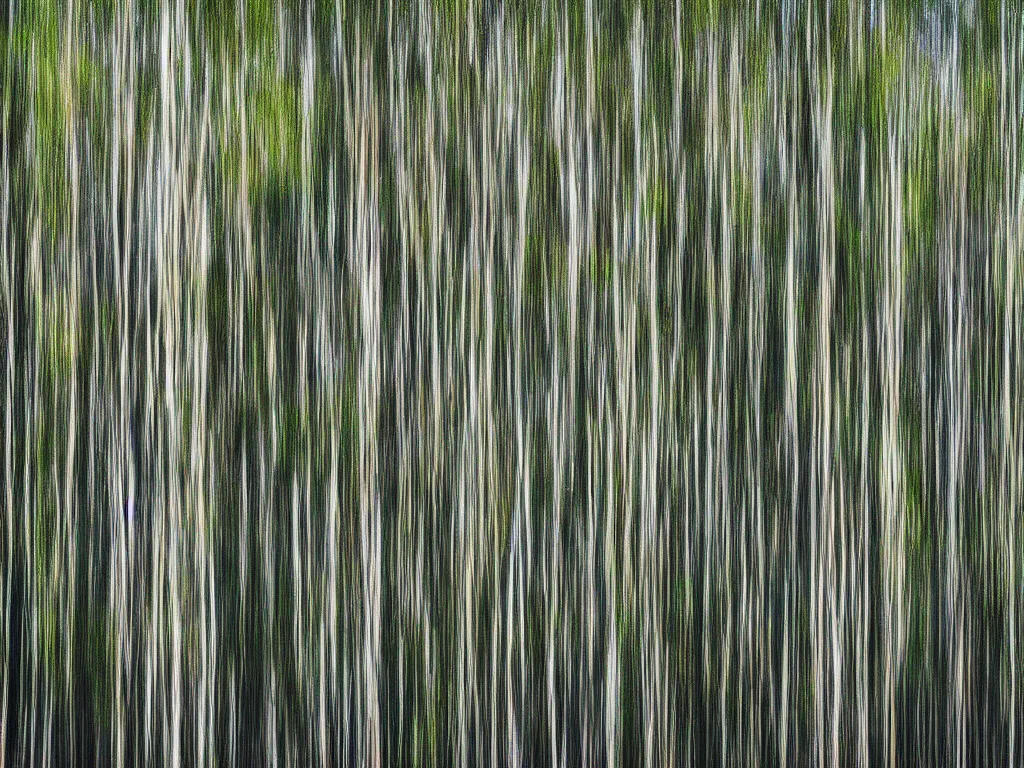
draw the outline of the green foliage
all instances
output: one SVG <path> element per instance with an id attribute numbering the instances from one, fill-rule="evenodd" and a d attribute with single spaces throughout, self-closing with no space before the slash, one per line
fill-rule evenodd
<path id="1" fill-rule="evenodd" d="M 181 31 L 172 5 L 140 0 L 133 7 L 134 147 L 113 145 L 128 85 L 113 79 L 120 2 L 98 3 L 69 22 L 61 5 L 25 0 L 1 33 L 10 184 L 11 285 L 0 293 L 0 318 L 14 317 L 12 539 L 0 538 L 36 620 L 33 651 L 50 677 L 74 641 L 77 706 L 85 698 L 102 757 L 120 718 L 140 734 L 142 719 L 117 714 L 113 659 L 124 653 L 114 622 L 130 621 L 135 656 L 126 689 L 137 692 L 152 657 L 157 699 L 168 702 L 172 627 L 188 676 L 209 643 L 216 729 L 226 721 L 220 695 L 238 672 L 238 711 L 257 723 L 272 673 L 286 762 L 315 763 L 304 717 L 353 707 L 354 734 L 367 725 L 372 671 L 387 764 L 449 763 L 462 745 L 480 763 L 492 715 L 496 744 L 516 729 L 525 763 L 547 763 L 552 720 L 571 745 L 578 716 L 627 761 L 644 749 L 648 723 L 670 722 L 650 743 L 686 743 L 692 763 L 771 760 L 772 754 L 726 755 L 737 735 L 775 727 L 780 665 L 786 663 L 792 763 L 807 763 L 819 717 L 831 724 L 833 657 L 841 660 L 843 694 L 866 664 L 870 706 L 915 716 L 946 694 L 938 613 L 963 622 L 967 671 L 973 712 L 998 713 L 1008 661 L 998 656 L 1016 554 L 1004 539 L 1014 423 L 1016 310 L 1009 300 L 1006 255 L 1019 111 L 1002 88 L 1001 10 L 980 2 L 951 87 L 922 34 L 927 3 L 888 3 L 884 31 L 859 4 L 841 0 L 784 18 L 781 3 L 746 4 L 714 0 L 682 5 L 677 49 L 674 2 L 593 3 L 593 61 L 587 61 L 587 4 L 435 2 L 422 4 L 316 3 L 308 37 L 298 3 L 188 1 Z M 155 526 L 139 529 L 131 600 L 113 602 L 108 498 L 124 496 L 128 467 L 157 502 L 152 518 L 178 534 L 174 576 Z M 576 348 L 567 348 L 569 241 L 580 249 Z M 173 15 L 172 101 L 161 89 L 160 34 Z M 371 135 L 375 157 L 345 135 L 357 87 L 369 106 L 353 127 Z M 517 163 L 530 150 L 525 242 L 520 242 Z M 836 636 L 812 583 L 846 600 Z M 568 469 L 558 477 L 549 428 L 562 416 Z M 71 242 L 71 149 L 79 160 L 78 242 Z M 313 50 L 313 114 L 306 114 L 301 83 Z M 207 154 L 198 162 L 202 104 L 211 105 Z M 588 686 L 607 666 L 614 637 L 620 676 Z M 79 586 L 63 600 L 64 567 L 75 557 Z M 832 106 L 830 142 L 822 142 L 816 108 Z M 642 29 L 642 77 L 636 86 L 631 42 Z M 511 296 L 522 273 L 525 311 L 512 321 Z M 211 487 L 204 547 L 192 536 Z M 842 739 L 859 712 L 838 702 Z M 877 680 L 893 654 L 896 693 Z M 950 225 L 964 244 L 951 257 L 943 236 Z M 210 464 L 192 481 L 198 439 Z M 901 380 L 891 385 L 889 349 L 901 360 Z M 858 650 L 865 602 L 869 650 Z M 474 253 L 471 229 L 494 239 Z M 333 583 L 322 574 L 331 555 L 339 559 Z M 649 711 L 655 674 L 665 696 Z M 199 705 L 184 685 L 186 721 Z M 836 503 L 834 534 L 821 499 Z M 296 234 L 311 220 L 314 248 Z M 593 629 L 594 659 L 579 652 Z M 880 737 L 871 714 L 869 758 Z M 291 530 L 293 489 L 302 512 Z M 181 596 L 169 617 L 169 587 Z"/>

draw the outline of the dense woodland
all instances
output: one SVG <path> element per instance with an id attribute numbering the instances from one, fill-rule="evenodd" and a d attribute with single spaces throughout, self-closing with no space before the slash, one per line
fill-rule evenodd
<path id="1" fill-rule="evenodd" d="M 833 2 L 395 0 L 365 3 L 268 0 L 6 0 L 0 21 L 0 766 L 1018 765 L 1024 762 L 1022 353 L 1024 266 L 1024 24 L 1018 2 Z"/>

